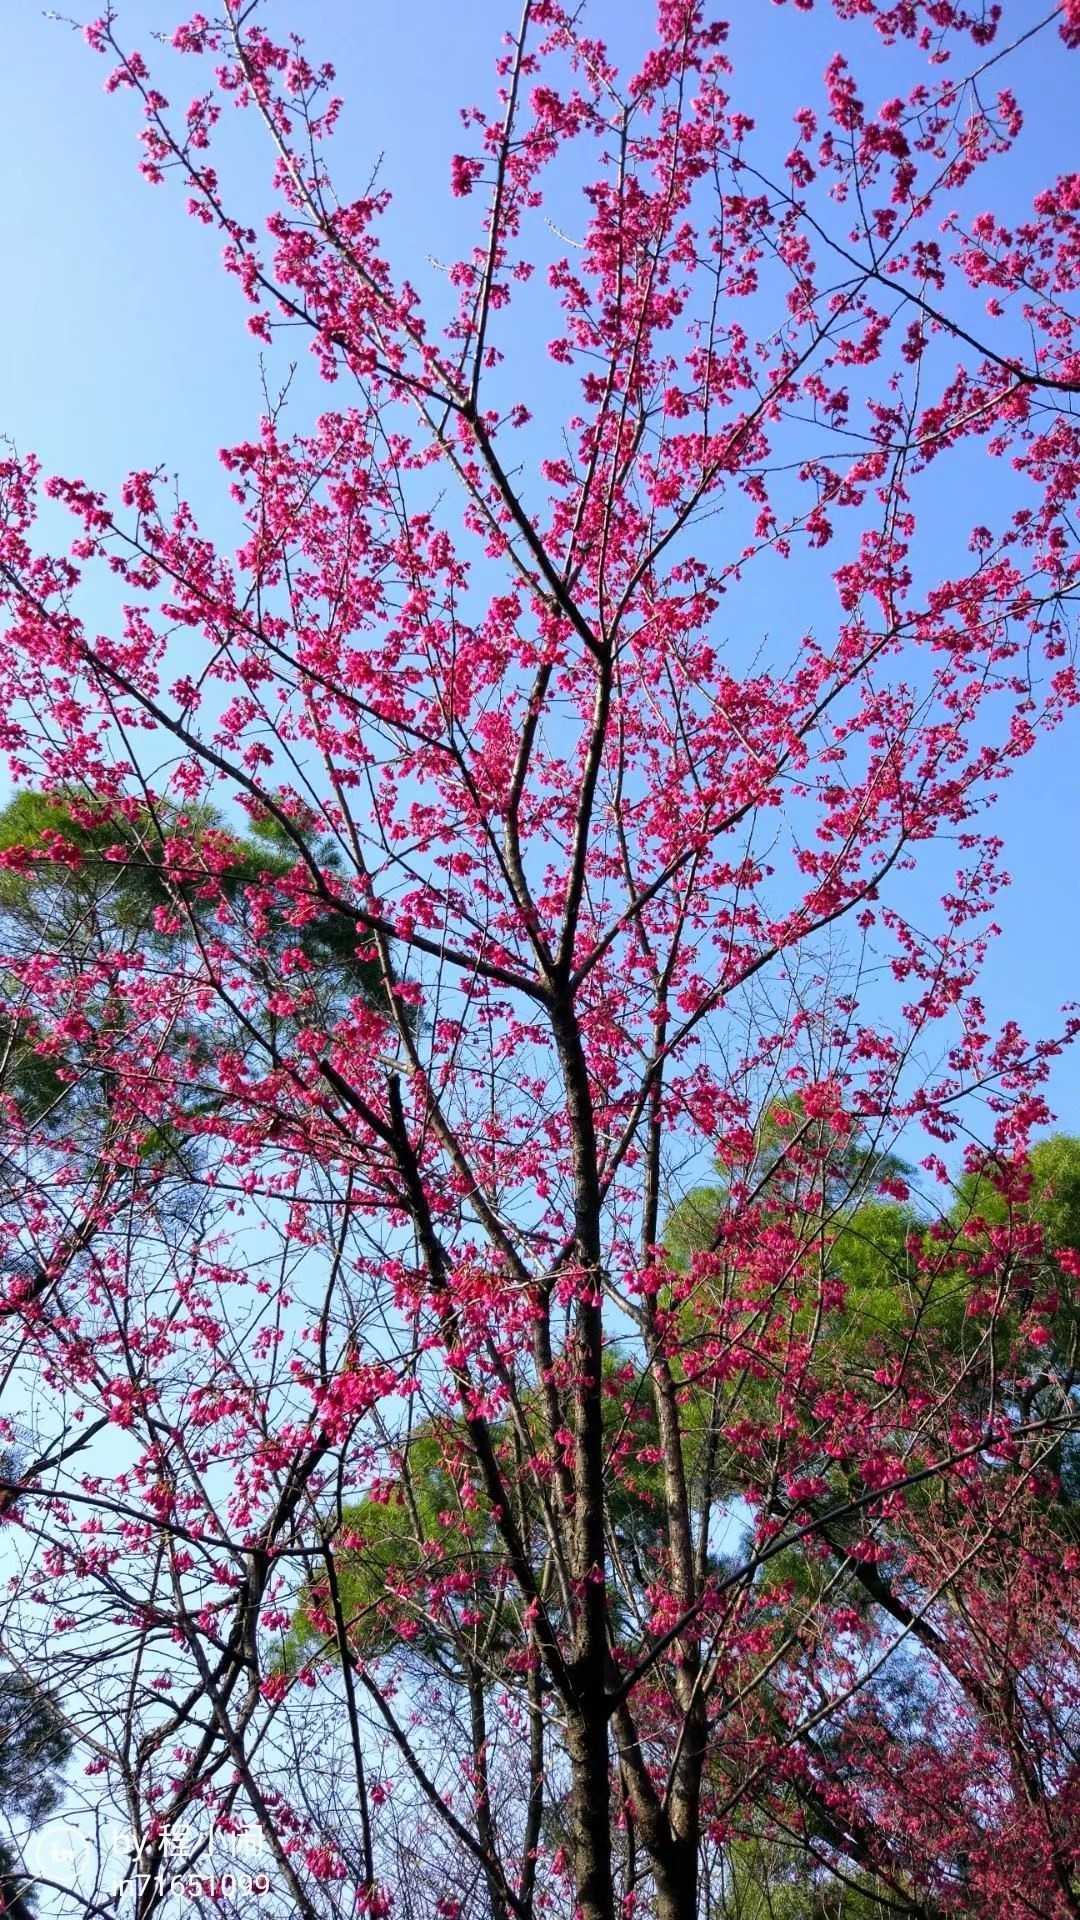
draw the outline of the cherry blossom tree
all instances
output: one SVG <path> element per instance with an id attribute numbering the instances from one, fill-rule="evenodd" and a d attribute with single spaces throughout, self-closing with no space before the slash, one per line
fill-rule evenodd
<path id="1" fill-rule="evenodd" d="M 249 439 L 222 452 L 237 535 L 223 542 L 152 466 L 132 471 L 118 498 L 12 452 L 0 463 L 1 737 L 20 791 L 0 831 L 3 1074 L 4 1656 L 55 1702 L 71 1744 L 71 1859 L 35 1871 L 39 1902 L 148 1919 L 177 1895 L 201 1912 L 551 1920 L 1080 1916 L 1077 1428 L 1080 1183 L 1075 1142 L 1047 1139 L 1047 1075 L 1077 1019 L 1035 1036 L 988 1018 L 978 984 L 1007 873 L 990 803 L 1079 700 L 1070 629 L 1078 581 L 1080 176 L 1017 187 L 1033 71 L 1080 45 L 1078 7 L 832 0 L 839 50 L 781 142 L 757 127 L 722 25 L 694 0 L 663 0 L 636 65 L 621 72 L 582 8 L 529 0 L 500 52 L 490 106 L 467 109 L 449 188 L 475 215 L 469 247 L 440 272 L 390 257 L 387 188 L 333 185 L 334 71 L 256 5 L 228 3 L 218 21 L 196 13 L 148 62 L 111 9 L 84 32 L 140 118 L 141 170 L 216 235 L 266 357 L 268 402 Z M 229 198 L 224 114 L 266 147 L 274 207 L 254 220 Z M 310 418 L 283 361 L 301 339 L 328 391 Z M 895 84 L 876 109 L 857 71 L 872 42 Z M 761 626 L 771 582 L 785 618 Z"/>

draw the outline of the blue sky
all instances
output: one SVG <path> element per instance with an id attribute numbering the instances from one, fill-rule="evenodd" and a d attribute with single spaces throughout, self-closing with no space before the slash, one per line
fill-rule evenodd
<path id="1" fill-rule="evenodd" d="M 0 12 L 0 70 L 5 74 L 5 112 L 0 129 L 0 209 L 7 294 L 0 315 L 0 429 L 55 468 L 112 488 L 130 466 L 161 464 L 176 472 L 211 529 L 225 499 L 216 448 L 249 434 L 260 409 L 258 356 L 236 288 L 219 272 L 216 239 L 184 216 L 177 192 L 147 189 L 137 176 L 132 102 L 103 94 L 104 67 L 66 25 L 45 18 L 33 0 L 6 0 Z M 513 10 L 509 0 L 363 0 L 309 0 L 286 11 L 306 32 L 313 52 L 334 57 L 348 108 L 334 163 L 351 191 L 360 191 L 381 154 L 381 181 L 395 193 L 388 231 L 392 254 L 423 285 L 430 259 L 451 253 L 473 205 L 451 201 L 447 189 L 449 155 L 462 144 L 458 105 L 491 99 L 491 64 Z M 1041 747 L 1004 792 L 997 810 L 1015 883 L 1001 905 L 1005 932 L 989 963 L 984 984 L 991 1019 L 1015 1016 L 1033 1033 L 1052 1031 L 1062 1003 L 1079 994 L 1080 889 L 1074 875 L 1080 722 Z M 764 121 L 786 126 L 794 106 L 818 97 L 818 76 L 841 35 L 829 10 L 807 15 L 760 0 L 728 0 L 736 96 Z M 1038 109 L 1010 166 L 1021 196 L 1070 158 L 1069 62 L 1053 33 L 1041 37 L 1017 71 L 1035 85 Z M 895 93 L 914 69 L 911 54 L 884 55 L 863 27 L 842 36 L 870 97 Z M 617 49 L 640 46 L 653 18 L 647 0 L 595 0 L 591 26 Z M 152 54 L 151 31 L 173 25 L 180 11 L 152 0 L 133 0 L 120 10 L 123 37 Z M 1058 1069 L 1054 1091 L 1064 1125 L 1080 1129 L 1080 1055 Z M 266 158 L 245 122 L 246 152 L 236 151 L 237 185 L 259 198 Z M 531 406 L 542 409 L 555 377 L 539 351 L 526 368 Z M 1018 0 L 1011 16 L 1022 26 L 1040 20 L 1047 8 Z M 941 567 L 949 566 L 948 514 L 942 511 Z M 186 66 L 175 89 L 182 105 L 194 87 Z M 775 599 L 760 614 L 765 627 L 778 618 Z M 301 375 L 301 400 L 317 392 Z M 786 589 L 800 591 L 794 568 Z"/>

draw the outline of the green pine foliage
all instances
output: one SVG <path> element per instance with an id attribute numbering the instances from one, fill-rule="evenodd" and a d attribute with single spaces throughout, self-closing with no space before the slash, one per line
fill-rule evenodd
<path id="1" fill-rule="evenodd" d="M 50 1696 L 14 1670 L 0 1672 L 0 1809 L 6 1821 L 33 1831 L 58 1807 L 62 1797 L 62 1770 L 70 1755 L 72 1743 L 57 1706 Z M 15 1919 L 32 1911 L 32 1890 L 13 1842 L 0 1842 L 0 1908 Z"/>
<path id="2" fill-rule="evenodd" d="M 230 940 L 238 952 L 259 950 L 263 966 L 269 943 L 244 939 L 254 896 L 271 921 L 270 955 L 297 946 L 310 964 L 309 982 L 323 1018 L 356 995 L 375 1007 L 386 1002 L 378 961 L 362 946 L 353 917 L 329 907 L 295 926 L 289 913 L 294 899 L 285 884 L 301 865 L 300 850 L 275 818 L 254 820 L 248 833 L 235 833 L 208 805 L 179 810 L 167 802 L 128 810 L 91 803 L 77 790 L 44 792 L 25 788 L 0 809 L 0 856 L 18 850 L 22 858 L 0 869 L 0 948 L 9 960 L 7 973 L 0 972 L 0 1094 L 12 1098 L 25 1123 L 47 1138 L 52 1130 L 99 1124 L 109 1089 L 94 1064 L 95 1041 L 82 1051 L 75 1045 L 61 1058 L 45 1047 L 18 981 L 17 962 L 44 950 L 66 949 L 89 959 L 135 951 L 152 970 L 179 964 L 207 939 Z M 311 833 L 304 842 L 325 875 L 339 870 L 338 851 L 326 837 Z M 178 1139 L 159 1129 L 147 1141 L 143 1152 L 159 1156 L 176 1151 Z M 174 1041 L 197 1066 L 200 1035 L 184 1031 Z M 176 842 L 187 850 L 187 864 L 176 855 Z M 60 845 L 70 858 L 52 857 Z M 278 1015 L 270 1023 L 278 1037 Z"/>

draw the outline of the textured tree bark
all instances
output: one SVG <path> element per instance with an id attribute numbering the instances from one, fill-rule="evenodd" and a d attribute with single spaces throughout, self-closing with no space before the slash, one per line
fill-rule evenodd
<path id="1" fill-rule="evenodd" d="M 610 1783 L 607 1723 L 601 1700 L 598 1711 L 585 1710 L 570 1730 L 568 1743 L 573 1779 L 571 1803 L 571 1827 L 575 1889 L 580 1920 L 616 1920 L 612 1869 Z"/>
<path id="2" fill-rule="evenodd" d="M 576 1890 L 580 1920 L 614 1920 L 615 1900 L 612 1869 L 606 1576 L 605 1572 L 605 1486 L 602 1381 L 603 1355 L 601 1205 L 596 1133 L 587 1066 L 574 1014 L 569 1004 L 560 1001 L 552 1007 L 552 1026 L 563 1070 L 567 1111 L 571 1126 L 575 1193 L 574 1260 L 579 1270 L 573 1337 L 573 1506 L 570 1559 L 575 1586 L 575 1620 L 570 1671 L 575 1700 L 568 1743 L 572 1775 L 572 1829 Z"/>
<path id="3" fill-rule="evenodd" d="M 468 1685 L 476 1806 L 477 1838 L 493 1863 L 498 1859 L 497 1838 L 492 1813 L 487 1756 L 487 1731 L 483 1675 L 479 1667 L 470 1662 L 468 1669 Z M 508 1920 L 508 1909 L 498 1872 L 493 1864 L 485 1872 L 488 1894 L 490 1920 Z"/>
<path id="4" fill-rule="evenodd" d="M 698 1920 L 698 1865 L 696 1836 L 693 1845 L 679 1841 L 675 1843 L 668 1858 L 654 1865 L 657 1920 Z"/>

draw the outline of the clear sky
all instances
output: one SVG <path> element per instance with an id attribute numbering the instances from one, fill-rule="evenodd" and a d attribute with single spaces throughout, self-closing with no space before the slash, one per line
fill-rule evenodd
<path id="1" fill-rule="evenodd" d="M 133 105 L 101 91 L 105 68 L 68 26 L 45 18 L 35 0 L 4 0 L 0 10 L 0 68 L 5 84 L 0 136 L 0 216 L 5 274 L 0 323 L 0 430 L 55 469 L 111 488 L 132 465 L 173 468 L 210 527 L 224 490 L 216 448 L 249 434 L 260 410 L 259 363 L 237 289 L 218 269 L 216 239 L 184 216 L 177 192 L 145 188 L 136 172 Z M 448 156 L 462 144 L 457 107 L 491 98 L 491 66 L 512 0 L 300 0 L 286 11 L 317 54 L 333 57 L 349 110 L 335 152 L 336 171 L 358 193 L 382 155 L 381 181 L 395 192 L 388 232 L 394 256 L 422 284 L 473 208 L 448 197 Z M 1005 932 L 986 971 L 986 996 L 992 1020 L 1014 1015 L 1032 1034 L 1052 1031 L 1062 1003 L 1080 995 L 1080 885 L 1075 870 L 1080 722 L 1027 760 L 997 806 L 1015 883 L 1001 905 Z M 728 0 L 737 95 L 760 119 L 788 125 L 792 108 L 817 95 L 817 78 L 840 36 L 830 9 L 808 15 L 761 0 Z M 1039 104 L 1010 167 L 1022 193 L 1062 163 L 1075 113 L 1066 58 L 1053 33 L 1040 36 L 1026 70 Z M 640 44 L 652 21 L 649 0 L 595 0 L 589 19 L 615 47 Z M 865 29 L 843 31 L 857 71 L 884 97 L 900 90 L 900 74 Z M 165 0 L 132 0 L 120 9 L 123 36 L 152 55 L 152 30 L 174 25 L 182 10 Z M 1080 1131 L 1080 1055 L 1057 1072 L 1054 1090 L 1063 1125 Z M 238 158 L 238 184 L 257 193 L 266 161 L 245 118 L 242 128 L 256 158 Z M 534 412 L 551 377 L 539 352 L 527 370 Z M 1032 25 L 1049 9 L 1019 0 L 1013 18 Z M 175 89 L 182 105 L 194 87 L 185 67 Z M 941 567 L 951 564 L 943 533 Z"/>

